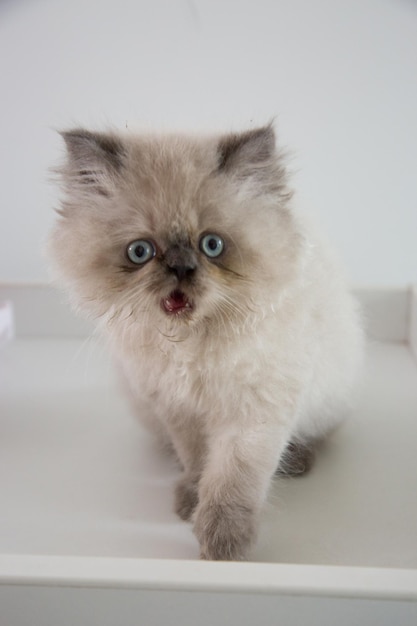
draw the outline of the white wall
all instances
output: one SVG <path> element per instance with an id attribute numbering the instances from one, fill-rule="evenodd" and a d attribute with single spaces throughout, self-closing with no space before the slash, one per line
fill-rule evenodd
<path id="1" fill-rule="evenodd" d="M 48 274 L 39 249 L 53 218 L 52 206 L 56 204 L 57 191 L 47 182 L 47 168 L 59 158 L 63 147 L 52 129 L 80 124 L 97 127 L 109 124 L 122 127 L 153 129 L 237 129 L 265 122 L 275 115 L 281 141 L 294 151 L 293 168 L 300 201 L 313 210 L 341 251 L 355 285 L 401 285 L 417 281 L 417 4 L 412 0 L 69 0 L 4 0 L 0 5 L 0 282 L 44 282 Z"/>

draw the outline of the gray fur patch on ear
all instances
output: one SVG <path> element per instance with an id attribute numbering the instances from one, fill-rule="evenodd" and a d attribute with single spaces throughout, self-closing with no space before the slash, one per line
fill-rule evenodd
<path id="1" fill-rule="evenodd" d="M 285 164 L 285 154 L 281 150 L 277 150 L 274 129 L 272 123 L 263 127 L 236 134 L 230 134 L 220 138 L 217 145 L 217 173 L 223 173 L 241 183 L 245 181 L 249 183 L 248 189 L 250 194 L 272 194 L 281 202 L 286 203 L 292 197 L 292 192 L 288 186 L 288 179 Z"/>
<path id="2" fill-rule="evenodd" d="M 62 168 L 61 172 L 70 186 L 81 185 L 85 191 L 97 193 L 103 195 L 109 195 L 108 182 L 122 169 L 125 155 L 125 149 L 122 141 L 116 135 L 93 132 L 84 129 L 79 128 L 60 132 L 65 142 L 68 156 L 66 167 Z"/>
<path id="3" fill-rule="evenodd" d="M 219 159 L 218 169 L 229 171 L 244 165 L 258 165 L 273 158 L 275 151 L 275 134 L 271 123 L 267 126 L 245 132 L 240 134 L 234 133 L 227 135 L 220 140 L 218 145 Z"/>
<path id="4" fill-rule="evenodd" d="M 92 169 L 97 168 L 102 169 L 103 166 L 117 170 L 121 168 L 123 161 L 124 150 L 122 141 L 118 138 L 110 134 L 98 133 L 92 132 L 82 129 L 75 129 L 67 131 L 60 132 L 65 141 L 69 158 L 71 164 L 82 170 Z"/>

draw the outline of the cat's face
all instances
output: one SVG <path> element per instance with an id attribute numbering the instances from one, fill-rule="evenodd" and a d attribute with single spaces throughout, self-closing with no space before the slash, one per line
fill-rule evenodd
<path id="1" fill-rule="evenodd" d="M 163 334 L 185 326 L 239 324 L 254 311 L 268 305 L 268 290 L 287 283 L 295 269 L 300 238 L 287 207 L 288 192 L 281 162 L 275 151 L 274 135 L 271 126 L 239 135 L 196 140 L 179 136 L 132 138 L 77 130 L 64 133 L 68 154 L 67 164 L 60 170 L 66 195 L 62 205 L 61 216 L 51 236 L 49 246 L 52 258 L 76 305 L 97 317 L 104 316 L 113 324 L 136 323 L 156 326 Z"/>

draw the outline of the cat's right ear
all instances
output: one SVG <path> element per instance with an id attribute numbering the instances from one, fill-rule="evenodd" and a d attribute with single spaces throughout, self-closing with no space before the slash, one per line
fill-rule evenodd
<path id="1" fill-rule="evenodd" d="M 82 186 L 84 191 L 107 195 L 115 177 L 123 167 L 125 153 L 123 143 L 116 135 L 92 132 L 79 128 L 60 132 L 65 142 L 67 150 L 67 160 L 64 172 L 66 181 L 69 186 Z"/>

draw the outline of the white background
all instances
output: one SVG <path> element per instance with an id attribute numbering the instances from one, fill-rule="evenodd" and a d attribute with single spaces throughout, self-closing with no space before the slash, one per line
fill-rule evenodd
<path id="1" fill-rule="evenodd" d="M 291 164 L 300 204 L 316 215 L 339 249 L 355 285 L 401 286 L 417 280 L 417 4 L 415 0 L 60 0 L 2 0 L 0 10 L 0 282 L 36 283 L 48 281 L 48 272 L 40 250 L 53 218 L 52 207 L 57 205 L 57 191 L 48 180 L 48 168 L 61 158 L 62 144 L 54 129 L 81 124 L 98 128 L 108 125 L 131 129 L 238 130 L 275 119 L 280 141 L 294 152 Z"/>

